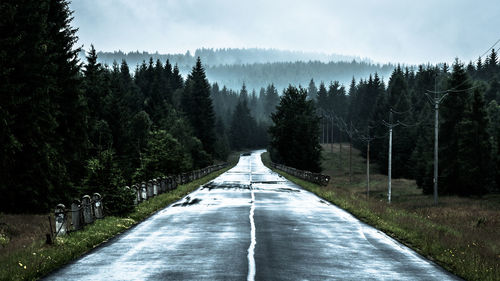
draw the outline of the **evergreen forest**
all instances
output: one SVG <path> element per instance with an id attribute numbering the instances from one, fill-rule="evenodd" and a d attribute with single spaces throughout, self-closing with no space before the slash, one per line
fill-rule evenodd
<path id="1" fill-rule="evenodd" d="M 452 65 L 421 65 L 415 68 L 387 65 L 381 66 L 363 62 L 256 62 L 252 64 L 227 65 L 209 56 L 214 51 L 200 50 L 195 59 L 182 62 L 191 64 L 186 76 L 175 58 L 159 59 L 150 55 L 131 67 L 125 59 L 108 64 L 101 63 L 99 54 L 93 46 L 85 54 L 85 59 L 79 60 L 81 48 L 77 46 L 77 29 L 71 26 L 71 13 L 66 0 L 40 1 L 6 1 L 1 4 L 0 21 L 3 32 L 0 42 L 0 173 L 1 211 L 15 213 L 48 211 L 60 202 L 66 202 L 85 193 L 100 192 L 116 201 L 111 212 L 126 213 L 131 196 L 124 188 L 129 183 L 204 167 L 218 161 L 225 161 L 231 151 L 269 147 L 273 160 L 316 172 L 321 170 L 319 142 L 349 142 L 364 152 L 369 141 L 372 161 L 376 161 L 383 172 L 387 173 L 389 127 L 393 128 L 392 176 L 414 179 L 424 193 L 432 193 L 435 107 L 434 101 L 439 100 L 439 169 L 440 193 L 467 196 L 498 192 L 500 183 L 500 67 L 496 51 L 492 49 L 485 58 L 466 64 L 457 59 Z M 356 80 L 351 76 L 354 70 L 369 77 Z M 385 82 L 380 73 L 393 71 Z M 345 82 L 347 72 L 352 82 L 346 87 Z M 214 64 L 208 67 L 203 64 L 204 58 Z"/>

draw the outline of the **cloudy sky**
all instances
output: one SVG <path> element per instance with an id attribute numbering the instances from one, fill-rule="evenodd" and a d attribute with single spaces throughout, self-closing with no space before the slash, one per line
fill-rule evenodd
<path id="1" fill-rule="evenodd" d="M 428 63 L 451 61 L 456 57 L 466 61 L 477 58 L 500 38 L 500 3 L 495 0 L 324 0 L 142 0 L 73 0 L 70 6 L 74 13 L 73 26 L 78 27 L 79 44 L 87 48 L 92 42 L 98 50 L 147 51 L 165 53 L 181 53 L 203 47 L 216 48 L 248 48 L 255 47 L 342 54 L 369 58 L 377 62 Z"/>

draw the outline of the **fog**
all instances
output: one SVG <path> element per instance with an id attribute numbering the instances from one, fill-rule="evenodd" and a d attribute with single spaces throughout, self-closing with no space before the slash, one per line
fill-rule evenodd
<path id="1" fill-rule="evenodd" d="M 150 0 L 143 1 L 125 0 L 74 0 L 70 7 L 75 11 L 73 25 L 79 28 L 80 44 L 88 47 L 92 42 L 98 50 L 108 51 L 121 50 L 126 52 L 135 50 L 165 53 L 181 53 L 203 47 L 214 48 L 247 48 L 251 47 L 332 53 L 369 58 L 377 62 L 399 62 L 411 64 L 444 62 L 451 61 L 456 57 L 466 60 L 475 59 L 500 37 L 498 29 L 500 22 L 500 6 L 495 0 L 475 1 L 457 1 L 453 0 L 435 1 L 428 0 L 420 1 L 360 1 L 330 1 L 326 0 L 298 1 L 283 0 L 273 1 L 262 0 L 248 1 L 220 0 L 208 1 L 200 0 L 178 1 Z"/>

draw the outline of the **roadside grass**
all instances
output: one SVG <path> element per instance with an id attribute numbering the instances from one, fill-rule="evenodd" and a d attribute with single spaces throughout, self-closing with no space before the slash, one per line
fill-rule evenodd
<path id="1" fill-rule="evenodd" d="M 392 204 L 387 204 L 387 176 L 379 174 L 375 165 L 371 170 L 370 197 L 366 195 L 366 160 L 360 156 L 359 151 L 353 149 L 353 157 L 352 161 L 353 173 L 352 182 L 349 183 L 348 144 L 344 144 L 342 150 L 342 164 L 340 164 L 339 145 L 335 144 L 333 154 L 330 147 L 323 146 L 323 173 L 331 176 L 331 180 L 326 188 L 294 177 L 279 170 L 274 170 L 290 180 L 334 204 L 346 210 L 361 220 L 377 228 L 442 266 L 449 271 L 467 280 L 500 280 L 500 195 L 491 195 L 480 198 L 467 198 L 452 196 L 440 197 L 438 206 L 434 205 L 432 196 L 424 195 L 412 179 L 392 179 Z M 263 162 L 269 167 L 269 156 L 266 152 L 262 157 Z"/>
<path id="2" fill-rule="evenodd" d="M 229 158 L 230 166 L 226 168 L 184 185 L 179 185 L 177 189 L 157 196 L 136 206 L 135 211 L 125 217 L 108 216 L 87 226 L 82 230 L 58 237 L 53 245 L 47 245 L 38 232 L 44 232 L 40 230 L 35 234 L 22 236 L 30 236 L 25 239 L 19 239 L 16 245 L 10 246 L 8 250 L 0 248 L 0 280 L 36 280 L 79 257 L 138 223 L 195 190 L 200 186 L 213 179 L 231 168 L 236 164 L 239 154 L 235 154 Z M 36 221 L 47 221 L 47 215 L 25 215 Z M 22 215 L 12 215 L 13 218 L 22 219 Z M 28 241 L 32 243 L 22 245 Z M 4 247 L 8 247 L 8 241 Z M 33 235 L 38 235 L 35 239 Z"/>

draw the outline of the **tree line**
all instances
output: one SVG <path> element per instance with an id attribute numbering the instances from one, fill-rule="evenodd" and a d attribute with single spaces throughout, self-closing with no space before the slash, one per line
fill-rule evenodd
<path id="1" fill-rule="evenodd" d="M 329 81 L 333 77 L 342 83 L 348 84 L 353 76 L 360 77 L 366 77 L 371 73 L 377 72 L 384 77 L 388 77 L 396 66 L 392 64 L 377 64 L 358 58 L 333 55 L 329 56 L 320 54 L 266 49 L 197 49 L 194 55 L 189 52 L 185 54 L 163 54 L 143 52 L 131 52 L 125 53 L 121 51 L 111 52 L 98 52 L 99 63 L 111 65 L 115 61 L 126 60 L 130 66 L 142 65 L 142 61 L 148 61 L 151 56 L 154 61 L 159 60 L 164 61 L 168 60 L 173 64 L 177 64 L 181 74 L 185 75 L 190 72 L 192 66 L 199 56 L 205 64 L 207 78 L 212 82 L 216 82 L 233 90 L 239 90 L 244 82 L 249 89 L 258 89 L 265 85 L 273 84 L 281 92 L 291 84 L 296 86 L 306 85 L 312 77 L 317 81 Z"/>
<path id="2" fill-rule="evenodd" d="M 151 57 L 155 60 L 159 60 L 164 61 L 168 60 L 176 63 L 182 67 L 185 66 L 189 67 L 195 63 L 197 56 L 201 58 L 207 66 L 242 64 L 265 63 L 293 61 L 319 61 L 323 62 L 356 61 L 367 61 L 358 57 L 335 54 L 329 54 L 310 52 L 284 50 L 274 49 L 252 48 L 200 48 L 195 50 L 193 55 L 189 50 L 185 53 L 171 54 L 165 54 L 134 51 L 130 52 L 117 51 L 111 52 L 107 52 L 99 51 L 97 54 L 103 64 L 110 64 L 114 61 L 126 60 L 128 64 L 133 66 L 140 65 L 142 61 L 147 60 Z M 85 57 L 85 51 L 81 50 L 80 57 Z"/>

